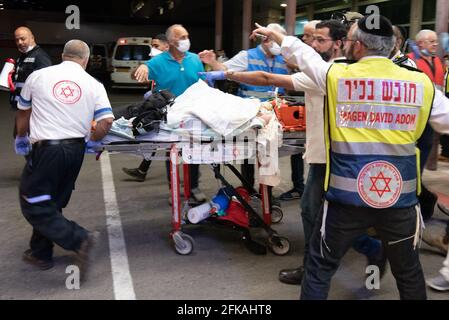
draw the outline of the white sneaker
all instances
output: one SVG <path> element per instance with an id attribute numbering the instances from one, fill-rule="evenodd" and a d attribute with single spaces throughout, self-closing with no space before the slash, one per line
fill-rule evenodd
<path id="1" fill-rule="evenodd" d="M 433 278 L 432 278 L 426 281 L 427 285 L 433 289 L 440 291 L 449 291 L 449 281 L 448 281 L 441 275 L 438 276 Z"/>

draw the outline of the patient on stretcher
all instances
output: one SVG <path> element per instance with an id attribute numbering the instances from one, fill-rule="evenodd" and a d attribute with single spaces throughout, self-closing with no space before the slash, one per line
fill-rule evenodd
<path id="1" fill-rule="evenodd" d="M 144 135 L 150 132 L 168 131 L 175 134 L 192 136 L 192 134 L 202 137 L 221 136 L 225 137 L 238 135 L 249 129 L 260 129 L 266 126 L 274 116 L 272 109 L 267 104 L 263 104 L 257 99 L 246 99 L 228 94 L 208 86 L 201 80 L 185 91 L 182 95 L 175 99 L 173 95 L 167 91 L 154 92 L 147 101 L 137 103 L 114 110 L 115 119 L 110 133 L 128 139 L 134 139 L 139 135 Z"/>

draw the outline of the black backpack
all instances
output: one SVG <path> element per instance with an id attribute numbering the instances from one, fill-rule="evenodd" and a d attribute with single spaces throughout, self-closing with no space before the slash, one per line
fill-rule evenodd
<path id="1" fill-rule="evenodd" d="M 167 107 L 173 104 L 176 97 L 170 92 L 166 90 L 162 90 L 160 91 L 154 91 L 148 99 L 142 103 L 138 103 L 131 105 L 127 108 L 127 115 L 124 117 L 128 119 L 135 117 L 132 123 L 134 135 L 140 135 L 158 129 L 160 121 L 166 120 Z"/>

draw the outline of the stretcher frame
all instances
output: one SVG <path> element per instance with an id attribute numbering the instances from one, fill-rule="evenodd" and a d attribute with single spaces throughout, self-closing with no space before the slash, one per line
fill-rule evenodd
<path id="1" fill-rule="evenodd" d="M 189 201 L 191 194 L 189 168 L 188 163 L 182 163 L 184 181 L 183 190 L 185 202 L 181 202 L 181 190 L 179 172 L 179 167 L 183 146 L 194 143 L 190 141 L 157 141 L 141 140 L 131 141 L 127 140 L 122 142 L 116 142 L 105 144 L 96 151 L 113 153 L 137 154 L 148 160 L 170 160 L 170 188 L 172 199 L 172 213 L 171 222 L 172 228 L 169 235 L 173 242 L 175 251 L 180 255 L 189 255 L 194 250 L 194 239 L 182 230 L 186 220 L 186 212 L 190 208 Z M 258 221 L 268 234 L 268 240 L 267 247 L 277 255 L 284 255 L 289 252 L 290 246 L 288 239 L 280 236 L 271 227 L 272 223 L 281 222 L 283 214 L 280 206 L 273 206 L 269 194 L 269 189 L 267 185 L 260 184 L 260 190 L 259 194 L 248 184 L 234 167 L 228 163 L 221 163 L 229 168 L 242 182 L 244 186 L 252 196 L 258 196 L 262 204 L 262 218 Z M 305 131 L 292 131 L 283 133 L 283 143 L 279 150 L 279 157 L 304 152 Z M 250 250 L 256 253 L 264 253 L 260 246 L 252 240 L 249 231 L 243 230 L 243 239 Z M 219 172 L 217 163 L 208 163 L 214 171 L 215 177 L 221 181 L 223 185 L 233 188 Z M 254 210 L 238 193 L 233 193 L 248 212 L 260 218 Z"/>

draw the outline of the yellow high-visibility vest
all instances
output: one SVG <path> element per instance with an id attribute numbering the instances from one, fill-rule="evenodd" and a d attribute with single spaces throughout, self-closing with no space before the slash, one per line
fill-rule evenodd
<path id="1" fill-rule="evenodd" d="M 379 57 L 367 57 L 356 63 L 348 65 L 335 64 L 329 69 L 327 77 L 327 104 L 325 116 L 326 146 L 327 151 L 326 200 L 362 207 L 385 208 L 394 207 L 399 209 L 416 205 L 420 182 L 419 151 L 416 147 L 416 142 L 423 132 L 429 117 L 435 92 L 433 84 L 425 74 L 401 68 L 388 59 Z"/>

